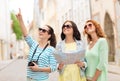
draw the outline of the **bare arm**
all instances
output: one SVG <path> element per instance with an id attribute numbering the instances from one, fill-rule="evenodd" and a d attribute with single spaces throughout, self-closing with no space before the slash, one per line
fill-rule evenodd
<path id="1" fill-rule="evenodd" d="M 21 9 L 19 9 L 19 12 L 16 16 L 20 24 L 20 27 L 24 36 L 25 37 L 26 37 L 28 33 L 23 21 L 23 19 L 21 13 Z"/>
<path id="2" fill-rule="evenodd" d="M 92 81 L 97 81 L 97 80 L 101 73 L 101 71 L 97 69 L 93 78 Z"/>

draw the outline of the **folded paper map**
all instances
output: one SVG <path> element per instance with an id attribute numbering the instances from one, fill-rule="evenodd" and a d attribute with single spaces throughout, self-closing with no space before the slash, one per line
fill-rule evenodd
<path id="1" fill-rule="evenodd" d="M 64 53 L 58 54 L 54 54 L 55 58 L 59 64 L 60 63 L 63 62 L 65 64 L 73 64 L 77 61 L 83 60 L 85 56 L 85 50 L 83 51 L 81 51 L 77 53 Z"/>

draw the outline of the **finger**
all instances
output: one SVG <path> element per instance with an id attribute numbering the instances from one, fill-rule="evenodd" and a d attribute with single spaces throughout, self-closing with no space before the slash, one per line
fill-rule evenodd
<path id="1" fill-rule="evenodd" d="M 21 15 L 21 9 L 19 7 L 19 12 Z"/>
<path id="2" fill-rule="evenodd" d="M 32 62 L 35 66 L 37 64 L 33 62 Z"/>

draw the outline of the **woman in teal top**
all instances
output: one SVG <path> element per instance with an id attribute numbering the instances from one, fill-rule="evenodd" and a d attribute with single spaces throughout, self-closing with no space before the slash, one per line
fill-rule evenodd
<path id="1" fill-rule="evenodd" d="M 85 57 L 87 61 L 87 66 L 88 66 L 86 70 L 86 73 L 87 81 L 107 81 L 107 74 L 108 58 L 108 46 L 107 41 L 105 37 L 105 35 L 101 27 L 96 21 L 92 20 L 88 20 L 87 22 L 86 20 L 86 24 L 84 28 L 84 32 L 87 36 L 88 44 L 86 51 L 86 53 Z"/>
<path id="2" fill-rule="evenodd" d="M 23 21 L 22 16 L 20 12 L 20 9 L 19 12 L 16 16 L 20 24 L 20 27 L 27 43 L 28 44 L 30 49 L 28 57 L 28 61 L 27 74 L 27 81 L 48 81 L 49 75 L 49 73 L 55 71 L 57 66 L 57 63 L 53 55 L 53 54 L 55 50 L 55 48 L 54 48 L 56 45 L 56 40 L 54 32 L 54 30 L 48 25 L 43 26 L 45 27 L 39 28 L 38 27 L 39 41 L 35 41 L 31 36 L 29 36 Z M 30 61 L 37 61 L 37 63 L 33 62 Z M 35 52 L 33 51 L 36 50 Z M 45 47 L 45 51 L 44 49 Z M 34 53 L 34 57 L 33 55 Z M 32 63 L 32 67 L 31 65 Z"/>

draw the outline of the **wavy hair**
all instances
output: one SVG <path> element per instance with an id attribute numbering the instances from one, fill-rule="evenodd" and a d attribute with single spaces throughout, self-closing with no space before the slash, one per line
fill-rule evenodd
<path id="1" fill-rule="evenodd" d="M 73 37 L 77 40 L 81 40 L 81 35 L 77 27 L 77 26 L 73 21 L 67 20 L 67 22 L 66 20 L 62 26 L 62 28 L 61 39 L 64 40 L 65 38 L 65 34 L 63 32 L 63 27 L 65 23 L 70 22 L 72 24 L 73 32 Z"/>
<path id="2" fill-rule="evenodd" d="M 98 23 L 94 20 L 87 20 L 86 23 L 91 22 L 95 27 L 95 31 L 98 37 L 101 38 L 99 37 L 104 38 L 106 37 L 106 36 L 99 23 Z M 87 33 L 85 29 L 84 30 L 84 36 L 86 33 L 88 42 L 88 44 L 91 40 L 92 42 L 92 37 Z"/>

